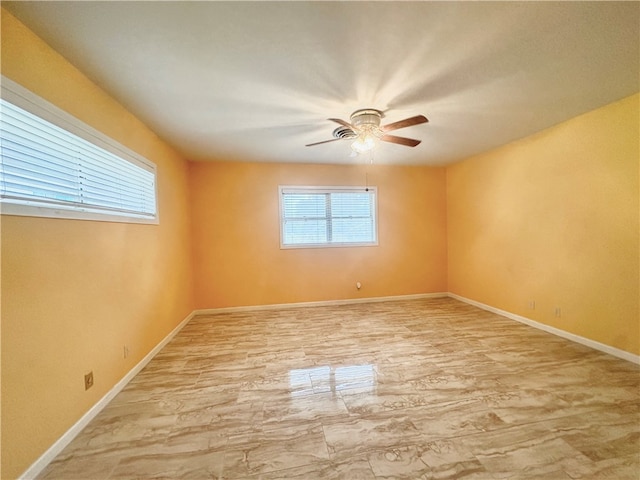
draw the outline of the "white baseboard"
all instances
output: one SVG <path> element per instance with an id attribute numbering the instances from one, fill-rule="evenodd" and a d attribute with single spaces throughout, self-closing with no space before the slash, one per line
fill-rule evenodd
<path id="1" fill-rule="evenodd" d="M 194 317 L 193 311 L 159 343 L 137 364 L 108 392 L 68 430 L 43 454 L 17 479 L 22 480 L 32 479 L 42 472 L 47 465 L 84 429 L 134 377 L 141 371 L 162 348 L 172 340 L 175 335 Z"/>
<path id="2" fill-rule="evenodd" d="M 564 338 L 614 356 L 631 362 L 640 365 L 640 356 L 575 334 L 541 323 L 516 314 L 511 313 L 449 292 L 448 296 L 463 302 L 519 322 L 544 331 Z"/>
<path id="3" fill-rule="evenodd" d="M 445 291 L 438 293 L 433 293 L 415 294 L 392 296 L 351 299 L 305 302 L 295 303 L 273 304 L 248 306 L 226 307 L 207 309 L 199 309 L 194 311 L 194 315 L 213 315 L 223 313 L 282 309 L 289 308 L 298 308 L 355 304 L 419 299 L 430 298 L 444 298 L 450 296 Z"/>

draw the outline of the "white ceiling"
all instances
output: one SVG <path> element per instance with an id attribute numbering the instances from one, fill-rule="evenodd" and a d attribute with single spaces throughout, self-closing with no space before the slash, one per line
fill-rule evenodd
<path id="1" fill-rule="evenodd" d="M 336 124 L 327 120 L 330 116 L 348 120 L 351 111 L 366 107 L 385 111 L 384 125 L 419 113 L 429 117 L 429 123 L 398 130 L 392 133 L 423 140 L 416 148 L 382 143 L 374 154 L 375 163 L 444 165 L 504 144 L 640 91 L 640 2 L 109 2 L 5 2 L 1 4 L 190 160 L 230 160 L 320 163 L 350 163 L 364 161 L 352 158 L 348 140 L 306 148 L 304 144 L 330 139 Z"/>

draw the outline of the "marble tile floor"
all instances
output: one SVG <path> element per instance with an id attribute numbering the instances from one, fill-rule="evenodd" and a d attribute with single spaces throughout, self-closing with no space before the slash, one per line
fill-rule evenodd
<path id="1" fill-rule="evenodd" d="M 387 479 L 640 479 L 640 370 L 636 365 L 448 298 L 438 298 L 362 304 L 218 314 L 194 318 L 40 475 L 41 479 Z"/>

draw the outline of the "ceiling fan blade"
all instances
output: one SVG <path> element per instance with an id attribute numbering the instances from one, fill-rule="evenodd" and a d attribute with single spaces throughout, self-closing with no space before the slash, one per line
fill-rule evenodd
<path id="1" fill-rule="evenodd" d="M 398 144 L 411 147 L 415 147 L 421 143 L 422 141 L 409 138 L 402 137 L 391 135 L 385 135 L 381 137 L 382 141 Z"/>
<path id="2" fill-rule="evenodd" d="M 428 123 L 428 119 L 422 115 L 418 115 L 413 117 L 412 117 L 389 124 L 381 127 L 381 129 L 385 132 L 407 127 L 424 123 Z"/>
<path id="3" fill-rule="evenodd" d="M 328 120 L 335 122 L 341 125 L 351 129 L 355 131 L 356 130 L 354 126 L 347 122 L 343 120 L 334 118 L 329 118 Z"/>
<path id="4" fill-rule="evenodd" d="M 340 138 L 336 138 L 328 140 L 313 143 L 305 145 L 308 147 L 309 146 L 313 146 L 326 143 L 333 142 L 339 140 L 343 140 Z"/>

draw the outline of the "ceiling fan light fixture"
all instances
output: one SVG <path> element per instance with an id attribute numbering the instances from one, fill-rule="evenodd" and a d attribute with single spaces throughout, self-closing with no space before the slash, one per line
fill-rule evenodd
<path id="1" fill-rule="evenodd" d="M 376 145 L 376 141 L 377 139 L 375 135 L 365 133 L 358 136 L 354 142 L 351 145 L 352 150 L 358 153 L 363 153 L 372 150 Z"/>
<path id="2" fill-rule="evenodd" d="M 350 118 L 352 124 L 356 130 L 357 136 L 355 140 L 351 145 L 352 150 L 358 153 L 363 153 L 374 149 L 377 145 L 378 141 L 385 133 L 380 129 L 380 122 L 383 115 L 381 111 L 373 109 L 361 109 L 353 113 Z"/>

